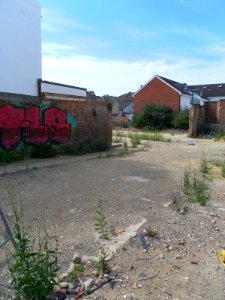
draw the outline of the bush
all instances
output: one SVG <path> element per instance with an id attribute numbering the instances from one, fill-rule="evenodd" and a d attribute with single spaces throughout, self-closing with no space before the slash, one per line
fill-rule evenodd
<path id="1" fill-rule="evenodd" d="M 12 151 L 4 150 L 0 149 L 0 164 L 4 164 L 11 163 L 17 161 L 23 160 L 24 158 L 24 157 L 23 153 L 16 150 L 10 150 Z"/>
<path id="2" fill-rule="evenodd" d="M 31 148 L 30 157 L 33 158 L 45 158 L 56 157 L 58 155 L 58 151 L 57 146 L 55 146 L 50 143 L 45 143 L 47 144 L 33 145 Z"/>
<path id="3" fill-rule="evenodd" d="M 141 112 L 137 114 L 135 114 L 132 122 L 134 127 L 140 128 L 144 128 L 156 130 L 161 130 L 167 128 L 171 128 L 171 124 L 173 115 L 173 111 L 169 107 L 162 105 L 145 105 Z"/>
<path id="4" fill-rule="evenodd" d="M 183 110 L 185 111 L 175 112 L 172 120 L 172 126 L 177 129 L 188 129 L 189 127 L 189 111 L 187 110 Z"/>

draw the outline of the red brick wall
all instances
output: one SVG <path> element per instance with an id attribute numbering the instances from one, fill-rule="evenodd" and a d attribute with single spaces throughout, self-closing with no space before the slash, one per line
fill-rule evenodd
<path id="1" fill-rule="evenodd" d="M 76 123 L 75 127 L 71 132 L 71 136 L 68 143 L 78 147 L 87 145 L 91 147 L 101 148 L 105 148 L 111 146 L 112 136 L 112 106 L 110 103 L 93 101 L 58 101 L 46 100 L 42 102 L 52 106 L 56 105 L 61 108 L 65 110 L 69 113 L 71 117 L 75 119 Z"/>
<path id="2" fill-rule="evenodd" d="M 137 113 L 142 109 L 144 105 L 149 104 L 156 104 L 165 105 L 173 109 L 174 110 L 179 110 L 180 106 L 180 97 L 179 93 L 157 78 L 155 78 L 150 82 L 141 90 L 134 96 L 134 112 Z"/>
<path id="3" fill-rule="evenodd" d="M 50 100 L 35 102 L 23 103 L 12 101 L 5 101 L 0 99 L 0 147 L 7 149 L 12 149 L 22 142 L 29 144 L 42 144 L 48 142 L 60 144 L 66 143 L 74 146 L 78 148 L 83 146 L 87 146 L 100 149 L 105 149 L 111 145 L 112 137 L 112 114 L 111 116 L 112 107 L 111 103 L 90 101 L 64 101 Z"/>

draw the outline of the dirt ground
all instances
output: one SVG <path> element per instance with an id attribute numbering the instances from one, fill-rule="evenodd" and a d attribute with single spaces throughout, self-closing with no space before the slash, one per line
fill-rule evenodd
<path id="1" fill-rule="evenodd" d="M 144 253 L 138 235 L 118 250 L 116 255 L 110 262 L 110 266 L 117 274 L 117 280 L 113 290 L 108 283 L 84 299 L 104 299 L 108 300 L 131 299 L 147 300 L 152 299 L 225 299 L 225 269 L 216 257 L 216 251 L 225 247 L 225 179 L 217 172 L 212 173 L 210 182 L 211 198 L 206 206 L 185 202 L 188 212 L 183 215 L 167 204 L 177 198 L 182 197 L 181 180 L 185 167 L 189 164 L 197 167 L 202 157 L 209 159 L 224 158 L 225 142 L 215 142 L 209 139 L 191 139 L 181 134 L 171 136 L 172 141 L 167 143 L 150 141 L 151 147 L 144 151 L 136 152 L 121 158 L 116 155 L 111 157 L 105 157 L 95 154 L 39 160 L 31 160 L 0 167 L 0 200 L 7 213 L 11 213 L 10 209 L 7 204 L 9 197 L 7 190 L 9 184 L 14 187 L 18 199 L 22 198 L 26 225 L 31 225 L 30 232 L 37 232 L 38 223 L 45 223 L 47 228 L 52 232 L 56 233 L 59 239 L 60 263 L 62 271 L 69 267 L 74 252 L 78 252 L 82 255 L 97 255 L 99 247 L 99 242 L 96 236 L 95 225 L 96 204 L 101 197 L 110 228 L 117 232 L 146 218 L 147 222 L 140 230 L 150 227 L 156 230 L 159 234 L 158 238 L 146 238 L 150 246 L 148 253 Z M 11 245 L 7 243 L 0 251 L 0 299 L 10 299 L 9 284 L 9 276 L 5 252 L 9 253 Z M 4 230 L 0 219 L 0 234 Z"/>

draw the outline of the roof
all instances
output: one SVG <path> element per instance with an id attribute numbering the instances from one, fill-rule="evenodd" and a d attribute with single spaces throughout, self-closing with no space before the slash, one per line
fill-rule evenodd
<path id="1" fill-rule="evenodd" d="M 218 83 L 216 84 L 209 84 L 195 85 L 191 85 L 187 87 L 191 90 L 191 91 L 196 93 L 201 96 L 205 98 L 216 97 L 225 97 L 225 83 Z"/>
<path id="2" fill-rule="evenodd" d="M 185 83 L 180 83 L 164 77 L 157 75 L 154 76 L 154 77 L 150 79 L 147 83 L 142 86 L 141 87 L 134 95 L 135 95 L 151 82 L 154 78 L 157 78 L 162 81 L 166 84 L 168 85 L 175 90 L 180 94 L 185 94 L 189 95 L 190 94 L 187 88 L 187 84 Z"/>

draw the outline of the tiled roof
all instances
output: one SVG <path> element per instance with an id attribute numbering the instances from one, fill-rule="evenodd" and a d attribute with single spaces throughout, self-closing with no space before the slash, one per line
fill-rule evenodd
<path id="1" fill-rule="evenodd" d="M 162 79 L 162 80 L 166 82 L 173 87 L 178 90 L 182 93 L 185 94 L 189 94 L 187 87 L 187 84 L 185 83 L 180 83 L 164 77 L 157 75 L 157 77 Z"/>
<path id="2" fill-rule="evenodd" d="M 211 84 L 195 85 L 191 85 L 187 87 L 191 90 L 191 91 L 196 93 L 205 98 L 214 97 L 225 97 L 225 83 L 220 83 L 216 84 Z"/>

